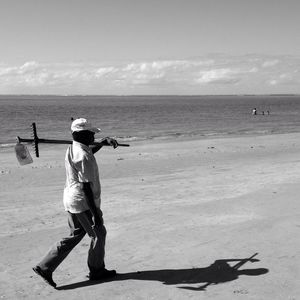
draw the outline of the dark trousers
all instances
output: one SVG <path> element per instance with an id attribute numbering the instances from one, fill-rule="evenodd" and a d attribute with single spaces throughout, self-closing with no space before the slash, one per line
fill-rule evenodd
<path id="1" fill-rule="evenodd" d="M 100 226 L 94 227 L 92 214 L 89 210 L 81 213 L 75 214 L 68 212 L 68 222 L 70 229 L 70 235 L 60 240 L 58 243 L 54 244 L 42 260 L 38 265 L 43 271 L 52 273 L 67 256 L 78 243 L 82 240 L 86 233 L 88 234 L 91 240 L 88 256 L 88 266 L 91 273 L 96 273 L 104 267 L 105 244 L 106 234 L 106 229 L 103 223 L 102 213 L 100 208 L 98 212 L 102 221 Z"/>

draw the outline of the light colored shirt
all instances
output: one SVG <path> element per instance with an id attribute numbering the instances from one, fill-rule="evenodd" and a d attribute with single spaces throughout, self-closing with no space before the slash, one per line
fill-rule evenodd
<path id="1" fill-rule="evenodd" d="M 89 182 L 92 190 L 96 207 L 100 208 L 101 200 L 101 186 L 100 184 L 98 166 L 96 160 L 92 151 L 89 147 L 85 145 L 75 141 L 73 141 L 73 144 L 69 146 L 66 152 L 65 160 L 66 176 L 66 182 L 64 190 L 63 202 L 66 211 L 73 213 L 80 213 L 90 209 L 89 208 L 85 194 L 81 187 L 81 183 Z"/>

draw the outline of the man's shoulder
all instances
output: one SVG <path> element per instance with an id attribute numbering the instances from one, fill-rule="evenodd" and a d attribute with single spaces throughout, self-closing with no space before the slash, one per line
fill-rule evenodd
<path id="1" fill-rule="evenodd" d="M 86 153 L 91 153 L 91 151 L 89 147 L 90 146 L 87 146 L 78 142 L 74 141 L 73 140 L 73 144 L 69 146 L 72 147 L 73 152 Z"/>
<path id="2" fill-rule="evenodd" d="M 93 154 L 90 148 L 87 146 L 77 142 L 73 142 L 72 146 L 71 144 L 70 146 L 68 152 L 69 150 L 69 155 L 71 156 L 73 161 L 77 161 L 88 160 L 92 157 L 93 157 Z"/>

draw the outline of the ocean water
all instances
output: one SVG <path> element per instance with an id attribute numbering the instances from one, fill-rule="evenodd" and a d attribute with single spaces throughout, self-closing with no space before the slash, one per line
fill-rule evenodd
<path id="1" fill-rule="evenodd" d="M 268 134 L 300 132 L 300 96 L 273 96 L 0 96 L 1 133 L 0 138 L 0 147 L 8 147 L 15 144 L 16 136 L 29 139 L 31 134 L 30 124 L 36 121 L 39 138 L 64 139 L 71 139 L 70 130 L 71 118 L 83 117 L 87 118 L 96 126 L 102 129 L 100 136 L 113 136 L 123 141 L 147 140 L 152 139 L 175 139 L 179 137 L 188 137 L 206 138 L 212 136 L 221 136 L 259 134 L 259 135 Z M 257 108 L 258 115 L 254 116 L 251 114 L 253 107 Z"/>

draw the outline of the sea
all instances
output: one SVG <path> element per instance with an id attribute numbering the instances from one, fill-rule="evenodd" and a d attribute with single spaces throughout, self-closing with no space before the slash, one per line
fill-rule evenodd
<path id="1" fill-rule="evenodd" d="M 83 117 L 89 119 L 94 126 L 100 127 L 102 131 L 99 137 L 112 136 L 123 142 L 128 142 L 185 138 L 197 139 L 215 137 L 259 135 L 300 132 L 300 95 L 238 95 L 216 96 L 46 96 L 28 95 L 24 96 L 0 95 L 1 132 L 0 139 L 0 148 L 13 147 L 16 143 L 16 137 L 31 138 L 31 123 L 36 123 L 38 137 L 52 139 L 71 139 L 70 127 L 72 118 Z M 252 115 L 252 109 L 257 108 L 257 115 Z"/>

